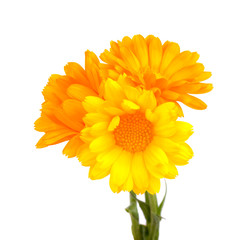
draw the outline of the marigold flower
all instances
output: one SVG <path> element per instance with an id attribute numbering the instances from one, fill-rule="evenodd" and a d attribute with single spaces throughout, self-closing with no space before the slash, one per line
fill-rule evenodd
<path id="1" fill-rule="evenodd" d="M 103 178 L 110 174 L 110 186 L 113 192 L 128 191 L 132 190 L 138 194 L 147 191 L 153 194 L 160 190 L 160 178 L 175 178 L 178 173 L 176 165 L 185 165 L 193 155 L 191 148 L 185 142 L 192 133 L 192 126 L 188 123 L 180 121 L 176 121 L 178 117 L 178 108 L 175 103 L 170 102 L 157 106 L 156 98 L 151 90 L 147 90 L 124 85 L 120 84 L 125 81 L 126 76 L 120 75 L 118 81 L 109 79 L 105 82 L 104 89 L 104 99 L 94 96 L 90 96 L 86 97 L 83 103 L 83 107 L 88 113 L 84 116 L 83 120 L 86 126 L 82 131 L 81 138 L 85 143 L 77 155 L 83 166 L 90 166 L 89 177 L 94 180 Z"/>
<path id="2" fill-rule="evenodd" d="M 82 102 L 86 96 L 98 96 L 101 80 L 99 73 L 99 60 L 93 52 L 87 51 L 85 54 L 85 71 L 79 64 L 72 62 L 68 63 L 64 68 L 66 76 L 56 75 L 52 75 L 43 91 L 43 95 L 45 100 L 42 105 L 41 116 L 35 123 L 35 129 L 46 134 L 37 142 L 37 148 L 41 148 L 69 140 L 62 152 L 69 157 L 74 157 L 83 143 L 80 138 L 80 132 L 85 127 L 82 119 L 85 114 L 85 111 L 82 105 Z"/>
<path id="3" fill-rule="evenodd" d="M 181 102 L 192 108 L 201 110 L 206 108 L 207 106 L 204 102 L 189 94 L 200 94 L 209 92 L 213 88 L 212 84 L 201 83 L 212 75 L 210 72 L 205 72 L 203 64 L 197 62 L 199 55 L 195 52 L 185 51 L 180 53 L 180 48 L 177 43 L 166 41 L 163 45 L 160 40 L 160 39 L 151 35 L 145 38 L 140 35 L 135 35 L 132 39 L 128 37 L 124 37 L 122 40 L 117 42 L 111 41 L 111 47 L 110 51 L 106 50 L 99 56 L 106 64 L 102 65 L 104 77 L 107 78 L 109 77 L 116 80 L 120 74 L 126 73 L 130 78 L 129 83 L 134 86 L 140 86 L 146 89 L 151 89 L 154 91 L 158 104 L 171 101 L 177 102 Z"/>

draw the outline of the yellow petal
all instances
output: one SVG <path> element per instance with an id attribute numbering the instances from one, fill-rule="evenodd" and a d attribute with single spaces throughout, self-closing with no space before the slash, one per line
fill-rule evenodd
<path id="1" fill-rule="evenodd" d="M 133 178 L 131 173 L 130 172 L 128 178 L 124 184 L 123 184 L 121 189 L 124 191 L 126 191 L 130 192 L 133 188 Z"/>
<path id="2" fill-rule="evenodd" d="M 90 168 L 89 173 L 89 178 L 93 180 L 96 180 L 101 179 L 109 175 L 110 171 L 110 169 L 106 168 L 101 168 L 99 163 L 95 163 L 95 165 Z"/>
<path id="3" fill-rule="evenodd" d="M 111 115 L 113 116 L 117 115 L 116 116 L 118 115 L 119 116 L 124 114 L 124 111 L 122 109 L 115 107 L 108 106 L 107 108 L 106 103 L 103 107 L 103 109 L 106 113 Z"/>
<path id="4" fill-rule="evenodd" d="M 85 110 L 90 113 L 91 112 L 98 112 L 101 108 L 101 107 L 105 102 L 104 100 L 98 97 L 92 96 L 88 96 L 84 99 L 83 103 L 82 103 Z"/>
<path id="5" fill-rule="evenodd" d="M 136 152 L 135 154 L 134 152 L 132 163 L 132 174 L 134 182 L 136 185 L 138 189 L 144 189 L 148 187 L 149 183 L 149 178 L 143 158 L 143 156 L 142 152 Z"/>
<path id="6" fill-rule="evenodd" d="M 119 116 L 115 116 L 111 121 L 108 127 L 108 131 L 114 131 L 115 128 L 119 125 L 120 121 L 120 117 Z"/>
<path id="7" fill-rule="evenodd" d="M 82 146 L 82 150 L 80 150 L 78 156 L 77 156 L 79 161 L 80 161 L 83 166 L 93 166 L 96 162 L 95 157 L 96 159 L 96 154 L 91 152 L 89 149 L 88 145 L 87 144 Z"/>
<path id="8" fill-rule="evenodd" d="M 126 99 L 124 99 L 121 105 L 124 111 L 128 112 L 129 113 L 134 112 L 136 110 L 140 109 L 140 106 L 134 103 L 133 102 Z"/>
<path id="9" fill-rule="evenodd" d="M 174 135 L 170 137 L 172 138 L 171 139 L 177 142 L 183 142 L 187 140 L 193 133 L 193 126 L 190 124 L 186 122 L 181 121 L 177 121 L 176 124 L 176 131 Z"/>
<path id="10" fill-rule="evenodd" d="M 96 159 L 96 161 L 101 163 L 101 168 L 106 168 L 111 167 L 112 163 L 113 165 L 116 160 L 117 160 L 120 155 L 122 151 L 122 148 L 121 148 L 117 146 L 113 147 L 110 151 L 104 152 L 98 155 Z"/>
<path id="11" fill-rule="evenodd" d="M 159 120 L 156 124 L 154 124 L 153 132 L 154 130 L 154 135 L 164 137 L 169 137 L 174 135 L 176 131 L 176 121 L 170 121 L 169 123 L 163 122 L 163 124 L 160 120 L 161 120 L 160 118 Z"/>
<path id="12" fill-rule="evenodd" d="M 92 179 L 100 179 L 105 177 L 109 174 L 111 167 L 118 158 L 120 155 L 122 151 L 122 149 L 116 146 L 116 147 L 112 149 L 109 151 L 107 151 L 98 155 L 96 159 L 97 162 L 91 170 L 89 174 L 89 177 Z"/>
<path id="13" fill-rule="evenodd" d="M 143 90 L 142 94 L 139 97 L 137 101 L 137 102 L 140 106 L 141 108 L 145 110 L 145 109 L 149 109 L 154 110 L 157 105 L 156 99 L 154 93 L 151 91 Z"/>
<path id="14" fill-rule="evenodd" d="M 169 171 L 166 175 L 165 178 L 172 179 L 173 179 L 178 175 L 178 171 L 175 165 L 171 162 L 169 164 Z"/>
<path id="15" fill-rule="evenodd" d="M 110 180 L 110 185 L 120 186 L 125 183 L 128 178 L 131 166 L 132 156 L 131 152 L 123 151 L 122 152 L 116 161 L 113 165 L 111 169 Z"/>
<path id="16" fill-rule="evenodd" d="M 113 146 L 115 145 L 115 141 L 113 135 L 111 134 L 106 134 L 108 135 L 101 136 L 97 138 L 90 143 L 89 147 L 92 153 L 93 152 L 101 152 L 105 151 L 109 149 Z"/>
<path id="17" fill-rule="evenodd" d="M 180 150 L 178 152 L 174 153 L 167 153 L 168 157 L 169 157 L 170 161 L 176 165 L 184 165 L 188 164 L 189 158 L 190 160 L 193 156 L 193 152 L 189 145 L 185 143 L 181 143 L 183 144 L 180 144 Z"/>
<path id="18" fill-rule="evenodd" d="M 96 113 L 90 112 L 92 113 L 87 113 L 83 118 L 83 120 L 86 125 L 91 126 L 96 123 L 103 122 L 108 122 L 110 121 L 110 117 L 106 114 L 100 113 Z"/>
<path id="19" fill-rule="evenodd" d="M 135 102 L 137 102 L 137 100 L 140 96 L 141 93 L 140 90 L 134 87 L 128 86 L 127 85 L 123 87 L 124 89 L 125 94 L 128 100 Z"/>
<path id="20" fill-rule="evenodd" d="M 155 145 L 159 146 L 164 152 L 169 153 L 177 153 L 179 152 L 181 148 L 180 144 L 177 143 L 172 140 L 170 140 L 170 139 L 159 136 L 154 136 L 154 137 L 153 141 Z"/>
<path id="21" fill-rule="evenodd" d="M 102 135 L 105 135 L 107 133 L 108 123 L 109 122 L 97 122 L 99 123 L 95 123 L 92 127 L 88 128 L 91 130 L 89 132 L 91 136 L 98 137 Z"/>
<path id="22" fill-rule="evenodd" d="M 159 192 L 160 190 L 160 179 L 153 176 L 150 176 L 149 183 L 148 192 L 151 194 L 155 194 Z"/>
<path id="23" fill-rule="evenodd" d="M 152 176 L 159 178 L 163 178 L 168 171 L 168 166 L 167 168 L 168 160 L 168 159 L 166 155 L 159 147 L 152 145 L 148 145 L 147 149 L 144 151 L 143 156 L 147 170 L 149 171 Z"/>
<path id="24" fill-rule="evenodd" d="M 164 103 L 158 106 L 153 113 L 154 113 L 154 122 L 159 122 L 160 120 L 162 124 L 165 124 L 171 121 L 175 121 L 178 117 L 179 108 L 178 107 L 174 102 L 166 102 L 168 103 Z"/>

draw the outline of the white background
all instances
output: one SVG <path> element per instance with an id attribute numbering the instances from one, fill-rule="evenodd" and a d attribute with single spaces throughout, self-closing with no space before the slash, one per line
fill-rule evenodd
<path id="1" fill-rule="evenodd" d="M 139 33 L 145 36 L 152 34 L 159 37 L 163 42 L 167 40 L 178 42 L 182 50 L 196 51 L 201 55 L 200 60 L 213 75 L 209 82 L 214 83 L 214 90 L 210 93 L 200 96 L 208 105 L 208 110 L 200 111 L 184 108 L 185 120 L 193 124 L 195 132 L 189 142 L 195 154 L 189 165 L 179 168 L 179 177 L 175 180 L 168 180 L 168 193 L 163 215 L 166 219 L 161 222 L 161 239 L 168 240 L 186 239 L 201 240 L 232 239 L 245 240 L 244 223 L 245 208 L 244 183 L 245 160 L 244 153 L 244 89 L 245 49 L 244 24 L 245 20 L 243 1 L 209 0 L 202 1 L 194 0 L 185 0 L 151 1 L 139 0 L 61 1 L 10 1 L 4 0 L 0 5 L 1 42 L 0 47 L 0 66 L 1 70 L 0 101 L 1 122 L 0 131 L 1 150 L 0 155 L 0 240 L 55 240 L 88 240 L 103 239 L 132 240 L 130 229 L 130 219 L 124 209 L 128 204 L 128 193 L 113 194 L 109 188 L 108 178 L 98 181 L 92 181 L 87 178 L 88 170 L 75 159 L 68 159 L 61 154 L 64 144 L 54 146 L 39 150 L 35 149 L 35 145 L 42 134 L 33 131 L 33 124 L 40 114 L 39 110 L 43 101 L 41 91 L 52 73 L 63 74 L 63 66 L 70 61 L 84 65 L 84 52 L 88 49 L 100 54 L 105 48 L 109 48 L 109 40 L 120 40 L 124 35 L 132 36 Z M 159 195 L 164 194 L 164 187 Z"/>

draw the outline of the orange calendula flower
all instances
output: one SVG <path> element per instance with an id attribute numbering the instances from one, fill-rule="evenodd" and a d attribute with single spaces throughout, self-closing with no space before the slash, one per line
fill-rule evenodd
<path id="1" fill-rule="evenodd" d="M 99 60 L 93 52 L 87 51 L 85 54 L 85 71 L 79 64 L 72 62 L 68 63 L 64 68 L 66 74 L 65 76 L 57 75 L 52 75 L 43 91 L 43 95 L 45 100 L 42 106 L 40 118 L 35 121 L 35 130 L 45 133 L 41 139 L 37 143 L 37 148 L 42 148 L 51 145 L 66 141 L 69 141 L 62 152 L 70 157 L 74 157 L 77 153 L 83 143 L 80 138 L 80 132 L 85 127 L 82 119 L 85 115 L 85 111 L 83 107 L 82 102 L 86 96 L 98 96 L 101 82 L 101 79 L 99 73 Z"/>
<path id="2" fill-rule="evenodd" d="M 211 72 L 205 72 L 203 64 L 197 62 L 199 55 L 195 52 L 185 51 L 180 53 L 180 48 L 177 43 L 166 41 L 163 45 L 160 40 L 160 39 L 151 35 L 145 38 L 140 35 L 135 35 L 132 39 L 128 37 L 124 37 L 122 40 L 117 42 L 111 41 L 111 47 L 110 51 L 106 50 L 102 53 L 100 57 L 106 64 L 102 65 L 103 70 L 103 74 L 105 78 L 109 77 L 116 80 L 120 74 L 126 73 L 130 78 L 127 83 L 136 86 L 140 86 L 146 89 L 152 89 L 156 97 L 158 104 L 171 101 L 176 102 L 181 102 L 192 108 L 201 110 L 206 108 L 208 106 L 202 101 L 190 94 L 200 94 L 209 92 L 213 88 L 212 84 L 202 82 L 211 76 Z"/>
<path id="3" fill-rule="evenodd" d="M 137 194 L 147 192 L 154 194 L 160 190 L 160 178 L 175 178 L 178 173 L 176 165 L 185 165 L 193 155 L 191 148 L 185 142 L 192 133 L 192 126 L 187 122 L 177 121 L 178 115 L 178 108 L 176 104 L 172 102 L 162 104 L 157 106 L 156 98 L 152 91 L 123 85 L 121 83 L 125 81 L 125 75 L 120 75 L 118 82 L 108 78 L 104 85 L 104 99 L 94 96 L 87 96 L 82 104 L 87 113 L 83 119 L 86 126 L 81 133 L 81 138 L 84 143 L 78 154 L 78 158 L 84 166 L 90 166 L 89 177 L 94 180 L 103 178 L 110 174 L 110 186 L 113 192 L 128 191 L 132 190 Z"/>

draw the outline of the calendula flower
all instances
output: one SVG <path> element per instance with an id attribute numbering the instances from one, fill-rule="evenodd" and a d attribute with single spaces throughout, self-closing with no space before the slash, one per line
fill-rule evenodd
<path id="1" fill-rule="evenodd" d="M 83 143 L 80 138 L 80 132 L 84 127 L 83 118 L 85 114 L 85 111 L 82 105 L 82 102 L 86 96 L 98 96 L 101 80 L 99 73 L 99 60 L 93 52 L 87 51 L 85 54 L 85 71 L 79 64 L 72 62 L 68 63 L 64 68 L 66 75 L 63 76 L 59 75 L 52 75 L 43 91 L 43 95 L 45 100 L 42 105 L 41 116 L 35 123 L 35 130 L 45 133 L 41 139 L 37 143 L 37 148 L 41 148 L 66 141 L 68 142 L 62 152 L 70 157 L 74 157 L 82 145 Z"/>
<path id="2" fill-rule="evenodd" d="M 208 106 L 202 101 L 190 94 L 200 94 L 209 92 L 213 88 L 212 84 L 201 83 L 212 75 L 210 72 L 205 72 L 203 64 L 197 62 L 199 55 L 195 52 L 185 51 L 180 53 L 180 48 L 177 43 L 166 41 L 163 45 L 160 40 L 160 39 L 151 35 L 145 38 L 140 35 L 135 35 L 132 39 L 128 37 L 124 37 L 122 40 L 117 42 L 111 41 L 111 47 L 110 51 L 106 50 L 102 53 L 100 57 L 106 64 L 102 66 L 105 78 L 109 77 L 116 80 L 120 74 L 126 73 L 131 78 L 127 83 L 136 86 L 140 86 L 146 89 L 152 89 L 155 94 L 158 104 L 171 101 L 176 102 L 181 102 L 192 108 L 201 110 L 206 108 Z"/>
<path id="3" fill-rule="evenodd" d="M 94 180 L 103 178 L 110 174 L 110 186 L 113 192 L 128 191 L 132 190 L 136 193 L 143 193 L 146 191 L 153 194 L 160 190 L 160 178 L 175 178 L 178 173 L 176 165 L 185 165 L 193 155 L 191 148 L 185 142 L 192 133 L 192 126 L 187 122 L 177 121 L 178 115 L 178 108 L 175 103 L 170 102 L 157 106 L 156 98 L 151 90 L 147 90 L 124 85 L 126 76 L 120 75 L 118 82 L 108 78 L 104 85 L 104 99 L 94 96 L 87 96 L 82 104 L 87 113 L 83 119 L 86 126 L 82 131 L 81 138 L 85 143 L 78 153 L 78 157 L 84 166 L 90 166 L 89 177 Z"/>

